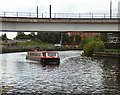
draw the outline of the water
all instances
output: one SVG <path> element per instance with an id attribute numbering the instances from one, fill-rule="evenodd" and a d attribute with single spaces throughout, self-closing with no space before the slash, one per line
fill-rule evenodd
<path id="1" fill-rule="evenodd" d="M 26 60 L 26 52 L 22 53 L 16 53 L 4 54 L 0 55 L 0 85 L 1 93 L 41 93 L 46 95 L 46 94 L 63 93 L 73 94 L 90 93 L 114 94 L 115 95 L 120 93 L 120 69 L 119 71 L 120 65 L 120 61 L 116 59 L 115 60 L 107 59 L 98 59 L 100 60 L 88 58 L 80 56 L 81 52 L 82 51 L 59 51 L 61 60 L 59 66 L 43 66 L 34 61 Z"/>

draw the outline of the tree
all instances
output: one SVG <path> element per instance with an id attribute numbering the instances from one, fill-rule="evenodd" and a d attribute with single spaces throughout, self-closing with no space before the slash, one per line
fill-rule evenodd
<path id="1" fill-rule="evenodd" d="M 63 44 L 67 44 L 70 43 L 70 38 L 67 33 L 65 33 L 61 36 L 64 36 L 62 38 Z"/>
<path id="2" fill-rule="evenodd" d="M 36 36 L 36 41 L 40 41 L 50 43 L 55 43 L 53 44 L 58 43 L 60 43 L 61 40 L 63 44 L 69 44 L 74 42 L 73 39 L 73 37 L 69 37 L 67 33 L 62 33 L 62 36 L 61 33 L 57 32 L 39 32 Z"/>
<path id="3" fill-rule="evenodd" d="M 48 34 L 47 32 L 38 32 L 36 37 L 36 41 L 37 41 L 47 42 L 48 40 L 48 36 L 47 38 Z"/>
<path id="4" fill-rule="evenodd" d="M 2 35 L 0 35 L 0 42 L 2 39 Z"/>
<path id="5" fill-rule="evenodd" d="M 55 43 L 53 44 L 61 42 L 60 41 L 60 33 L 52 32 L 42 32 L 38 33 L 36 37 L 38 42 L 39 41 L 50 43 Z"/>
<path id="6" fill-rule="evenodd" d="M 104 42 L 107 42 L 108 38 L 107 33 L 101 33 L 100 35 L 100 39 Z"/>
<path id="7" fill-rule="evenodd" d="M 81 36 L 79 35 L 75 35 L 76 40 L 75 38 L 76 42 L 77 43 L 79 44 L 81 41 Z"/>
<path id="8" fill-rule="evenodd" d="M 84 53 L 84 55 L 88 56 L 92 56 L 94 52 L 97 52 L 95 51 L 99 52 L 104 51 L 105 47 L 103 41 L 98 37 L 88 37 L 84 39 L 83 49 Z"/>
<path id="9" fill-rule="evenodd" d="M 7 40 L 8 39 L 6 33 L 4 34 L 2 34 L 2 40 Z"/>
<path id="10" fill-rule="evenodd" d="M 85 37 L 81 42 L 81 46 L 80 44 L 81 48 L 82 49 L 85 47 L 83 46 L 89 43 L 89 42 L 94 40 L 93 37 Z"/>
<path id="11" fill-rule="evenodd" d="M 16 37 L 14 39 L 20 40 L 21 39 L 32 39 L 33 38 L 32 34 L 27 34 L 29 35 L 24 34 L 24 32 L 20 33 L 18 33 Z"/>
<path id="12" fill-rule="evenodd" d="M 35 36 L 35 32 L 30 32 L 30 35 Z"/>
<path id="13" fill-rule="evenodd" d="M 94 51 L 94 46 L 95 48 L 96 42 L 95 41 L 91 41 L 87 44 L 85 44 L 83 49 L 84 51 L 84 55 L 88 56 L 92 56 Z"/>

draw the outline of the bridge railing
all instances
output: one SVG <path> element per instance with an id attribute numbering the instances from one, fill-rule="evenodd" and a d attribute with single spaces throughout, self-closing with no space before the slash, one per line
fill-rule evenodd
<path id="1" fill-rule="evenodd" d="M 0 12 L 0 16 L 3 17 L 36 17 L 36 13 L 23 12 Z M 40 15 L 40 14 L 39 13 L 39 15 Z"/>
<path id="2" fill-rule="evenodd" d="M 110 14 L 106 13 L 52 13 L 51 16 L 53 18 L 110 18 Z M 36 17 L 41 18 L 49 18 L 50 16 L 49 17 L 50 14 L 45 13 L 41 13 L 37 14 L 37 13 L 23 12 L 0 12 L 0 17 L 23 17 L 34 18 L 38 18 Z M 117 13 L 113 13 L 115 14 L 112 14 L 112 18 L 118 18 L 118 14 Z"/>
<path id="3" fill-rule="evenodd" d="M 53 13 L 52 16 L 54 18 L 110 18 L 110 15 L 106 13 Z M 113 13 L 112 18 L 117 18 L 118 16 L 118 14 L 114 14 Z"/>

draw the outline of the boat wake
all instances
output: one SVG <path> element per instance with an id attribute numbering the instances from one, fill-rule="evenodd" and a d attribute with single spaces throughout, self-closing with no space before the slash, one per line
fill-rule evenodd
<path id="1" fill-rule="evenodd" d="M 78 51 L 80 52 L 74 53 L 72 55 L 72 51 L 71 54 L 66 55 L 68 54 L 64 55 L 61 56 L 61 61 L 60 62 L 61 64 L 65 62 L 65 61 L 71 59 L 69 58 L 73 58 L 76 57 L 81 56 L 82 52 L 83 51 Z"/>

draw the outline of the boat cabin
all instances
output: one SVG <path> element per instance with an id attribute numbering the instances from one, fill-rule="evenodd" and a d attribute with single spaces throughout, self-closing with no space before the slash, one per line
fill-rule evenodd
<path id="1" fill-rule="evenodd" d="M 59 64 L 60 62 L 59 53 L 58 52 L 44 51 L 40 51 L 34 50 L 36 51 L 29 51 L 27 54 L 26 59 L 35 60 L 33 61 L 38 61 L 43 64 Z"/>

